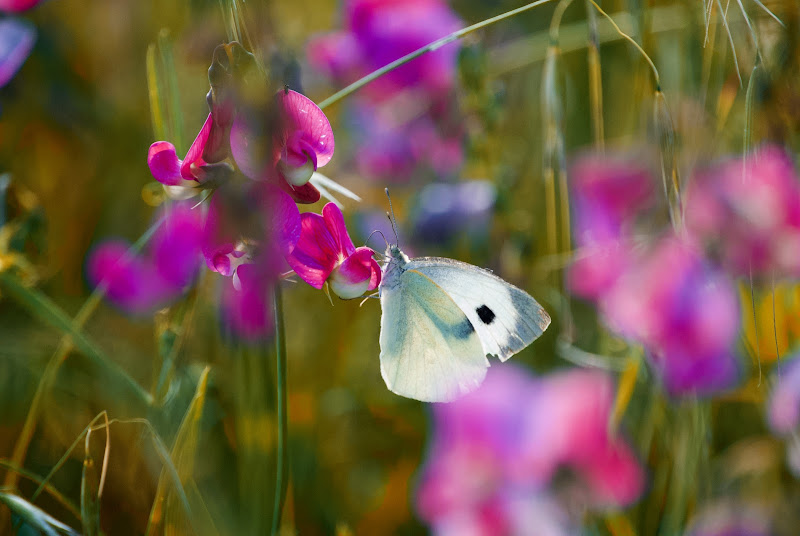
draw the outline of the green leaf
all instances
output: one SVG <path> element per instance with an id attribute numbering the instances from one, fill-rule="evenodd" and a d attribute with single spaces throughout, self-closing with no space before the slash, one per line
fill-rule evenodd
<path id="1" fill-rule="evenodd" d="M 79 534 L 70 527 L 54 518 L 36 506 L 19 496 L 11 493 L 4 492 L 0 492 L 0 501 L 4 504 L 25 523 L 38 530 L 47 536 L 59 536 L 59 533 L 63 534 L 79 536 Z"/>

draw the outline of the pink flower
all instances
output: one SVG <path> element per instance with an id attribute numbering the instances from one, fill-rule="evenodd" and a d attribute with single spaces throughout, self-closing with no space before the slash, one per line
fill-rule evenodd
<path id="1" fill-rule="evenodd" d="M 612 379 L 602 372 L 587 370 L 571 370 L 550 375 L 542 381 L 530 404 L 539 410 L 530 412 L 523 442 L 524 451 L 520 459 L 520 465 L 538 478 L 549 480 L 559 467 L 570 467 L 580 478 L 584 491 L 578 494 L 588 498 L 589 504 L 596 508 L 626 506 L 636 501 L 644 490 L 644 474 L 634 453 L 621 436 L 614 436 L 609 430 L 608 423 L 613 407 L 615 393 Z"/>
<path id="2" fill-rule="evenodd" d="M 346 30 L 315 39 L 308 45 L 308 54 L 312 65 L 326 72 L 340 84 L 347 84 L 427 44 L 458 30 L 463 23 L 443 0 L 349 0 L 344 3 L 344 22 Z M 382 77 L 363 89 L 366 95 L 377 101 L 390 97 L 397 91 L 412 87 L 422 90 L 427 94 L 421 97 L 426 100 L 450 91 L 454 84 L 457 47 L 449 45 L 422 56 Z"/>
<path id="3" fill-rule="evenodd" d="M 421 172 L 452 175 L 463 163 L 463 123 L 455 107 L 456 67 L 458 47 L 449 43 L 433 52 L 425 54 L 371 82 L 354 97 L 349 117 L 360 137 L 355 162 L 362 174 L 382 180 L 388 178 L 405 181 L 414 176 L 417 167 L 422 167 Z M 332 78 L 337 85 L 343 86 L 413 51 L 461 28 L 463 23 L 444 0 L 348 0 L 343 3 L 344 30 L 316 38 L 309 43 L 307 53 L 311 64 Z"/>
<path id="4" fill-rule="evenodd" d="M 291 252 L 300 237 L 301 220 L 297 207 L 288 194 L 269 183 L 249 183 L 243 188 L 226 185 L 219 188 L 211 198 L 202 234 L 202 249 L 208 268 L 225 276 L 235 276 L 238 266 L 254 262 L 253 244 L 257 244 L 260 251 L 269 254 L 261 257 L 270 263 L 272 273 L 278 273 L 283 257 Z"/>
<path id="5" fill-rule="evenodd" d="M 739 366 L 734 351 L 740 318 L 735 289 L 728 279 L 705 262 L 696 248 L 690 243 L 673 236 L 666 236 L 650 251 L 642 253 L 601 302 L 601 307 L 611 326 L 620 333 L 641 342 L 647 350 L 651 361 L 660 374 L 668 390 L 674 394 L 696 393 L 707 394 L 733 387 L 739 378 Z"/>
<path id="6" fill-rule="evenodd" d="M 5 12 L 17 13 L 31 9 L 39 4 L 43 2 L 43 0 L 0 0 L 0 11 Z"/>
<path id="7" fill-rule="evenodd" d="M 547 498 L 547 489 L 559 469 L 568 469 L 575 479 L 569 502 L 581 501 L 590 508 L 620 507 L 633 503 L 643 493 L 644 473 L 636 457 L 621 435 L 612 435 L 608 428 L 614 395 L 612 380 L 601 372 L 572 370 L 537 379 L 521 368 L 509 364 L 490 369 L 482 386 L 473 393 L 451 403 L 433 405 L 433 436 L 416 495 L 417 511 L 440 534 L 460 534 L 456 528 L 472 527 L 473 534 L 529 534 L 542 527 L 547 527 L 545 534 L 572 534 L 569 521 L 557 505 Z M 525 515 L 513 505 L 535 505 L 540 516 Z"/>
<path id="8" fill-rule="evenodd" d="M 654 182 L 648 170 L 635 160 L 618 156 L 609 158 L 591 154 L 578 158 L 571 168 L 575 242 L 580 251 L 567 276 L 570 288 L 576 295 L 595 300 L 599 299 L 612 288 L 620 276 L 633 261 L 632 229 L 637 218 L 654 205 Z"/>
<path id="9" fill-rule="evenodd" d="M 0 19 L 0 88 L 6 85 L 14 76 L 21 67 L 31 52 L 36 38 L 36 31 L 32 25 L 21 19 L 11 18 Z"/>
<path id="10" fill-rule="evenodd" d="M 152 144 L 148 152 L 148 165 L 153 176 L 156 180 L 167 186 L 176 187 L 192 188 L 205 177 L 204 167 L 208 162 L 203 158 L 213 123 L 213 115 L 209 114 L 203 126 L 191 146 L 183 160 L 178 159 L 174 145 L 165 141 L 159 141 Z"/>
<path id="11" fill-rule="evenodd" d="M 253 123 L 254 118 L 239 114 L 234 121 L 231 131 L 231 148 L 233 157 L 240 170 L 251 179 L 272 181 L 288 193 L 299 203 L 312 203 L 319 200 L 320 194 L 309 181 L 313 173 L 330 161 L 334 153 L 335 145 L 332 129 L 326 116 L 314 102 L 301 94 L 289 89 L 277 92 L 275 98 L 276 124 L 267 126 L 271 132 L 271 136 L 259 136 L 260 126 Z M 264 147 L 271 147 L 269 156 L 262 154 Z"/>
<path id="12" fill-rule="evenodd" d="M 376 289 L 380 281 L 381 272 L 377 262 L 373 259 L 374 251 L 367 247 L 355 248 L 346 228 L 341 210 L 334 203 L 327 203 L 323 209 L 321 216 L 313 213 L 305 213 L 301 215 L 301 231 L 299 240 L 287 259 L 288 263 L 301 279 L 316 288 L 321 289 L 327 281 L 335 294 L 344 299 L 351 299 L 363 295 L 366 291 Z"/>
<path id="13" fill-rule="evenodd" d="M 127 312 L 138 315 L 148 313 L 177 299 L 193 281 L 200 265 L 200 241 L 203 219 L 201 209 L 192 210 L 191 205 L 184 203 L 175 203 L 161 212 L 163 220 L 153 237 L 145 254 L 128 253 L 130 246 L 127 242 L 117 240 L 105 242 L 97 246 L 89 256 L 87 263 L 87 277 L 93 286 L 105 285 L 106 295 L 111 302 Z"/>
<path id="14" fill-rule="evenodd" d="M 800 247 L 800 179 L 789 155 L 782 148 L 767 146 L 754 154 L 724 161 L 698 174 L 687 192 L 686 217 L 687 228 L 701 241 L 720 256 L 724 265 L 736 275 L 763 277 L 800 277 L 800 257 L 795 253 Z"/>

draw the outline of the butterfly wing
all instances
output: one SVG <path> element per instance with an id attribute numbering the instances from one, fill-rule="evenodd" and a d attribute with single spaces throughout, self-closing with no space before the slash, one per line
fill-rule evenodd
<path id="1" fill-rule="evenodd" d="M 534 298 L 524 291 L 496 276 L 490 271 L 465 263 L 445 258 L 422 257 L 410 260 L 407 270 L 415 270 L 428 277 L 454 301 L 474 326 L 486 354 L 493 355 L 504 361 L 527 346 L 542 334 L 550 322 L 550 317 Z"/>
<path id="2" fill-rule="evenodd" d="M 381 288 L 381 301 L 382 309 L 380 343 L 381 374 L 388 388 L 399 395 L 427 402 L 441 402 L 450 401 L 478 387 L 485 376 L 488 362 L 472 323 L 448 294 L 427 276 L 415 270 L 407 270 L 400 274 L 398 283 Z"/>

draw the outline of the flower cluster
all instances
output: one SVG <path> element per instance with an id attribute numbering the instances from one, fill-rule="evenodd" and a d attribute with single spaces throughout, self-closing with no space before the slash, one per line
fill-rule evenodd
<path id="1" fill-rule="evenodd" d="M 432 526 L 437 534 L 533 534 L 574 534 L 567 507 L 600 509 L 629 505 L 639 497 L 644 487 L 644 473 L 635 455 L 620 433 L 612 433 L 608 427 L 615 393 L 611 379 L 602 372 L 577 370 L 556 373 L 537 379 L 512 364 L 490 369 L 484 383 L 478 390 L 452 403 L 435 405 L 433 436 L 417 493 L 417 508 L 420 516 Z M 552 498 L 557 495 L 563 499 L 560 503 Z M 555 477 L 570 474 L 567 480 Z"/>
<path id="2" fill-rule="evenodd" d="M 800 278 L 800 255 L 796 254 L 800 246 L 800 179 L 789 155 L 777 146 L 766 146 L 754 154 L 725 160 L 698 173 L 687 195 L 686 223 L 691 233 L 706 245 L 713 256 L 719 257 L 723 265 L 734 274 L 762 278 Z"/>
<path id="3" fill-rule="evenodd" d="M 308 98 L 287 88 L 277 92 L 264 108 L 255 107 L 242 97 L 254 59 L 237 42 L 217 47 L 209 74 L 211 89 L 208 96 L 210 112 L 185 157 L 179 160 L 175 146 L 167 141 L 153 142 L 146 157 L 152 175 L 176 201 L 166 211 L 146 256 L 127 253 L 127 245 L 117 242 L 102 244 L 90 258 L 88 271 L 91 282 L 105 285 L 109 299 L 130 313 L 149 312 L 178 298 L 192 281 L 203 258 L 208 269 L 232 280 L 222 288 L 221 316 L 236 333 L 252 340 L 270 332 L 272 321 L 269 311 L 272 289 L 288 263 L 302 279 L 318 289 L 328 282 L 333 292 L 343 298 L 353 298 L 377 287 L 381 275 L 370 248 L 355 248 L 347 232 L 341 210 L 334 204 L 325 205 L 322 216 L 308 212 L 301 216 L 296 203 L 313 203 L 320 199 L 320 193 L 310 181 L 317 169 L 329 162 L 335 149 L 331 126 L 323 112 Z M 184 200 L 211 189 L 210 201 L 192 207 Z"/>
<path id="4" fill-rule="evenodd" d="M 663 233 L 651 244 L 637 244 L 636 233 L 643 231 L 637 224 L 638 218 L 654 207 L 654 181 L 647 169 L 630 161 L 587 156 L 578 160 L 572 168 L 574 183 L 573 197 L 576 214 L 576 241 L 581 253 L 567 274 L 570 287 L 575 294 L 595 301 L 611 327 L 621 334 L 642 344 L 668 391 L 673 394 L 708 394 L 732 387 L 739 380 L 739 364 L 734 352 L 739 322 L 738 304 L 733 284 L 722 272 L 705 259 L 695 241 L 670 231 Z"/>
<path id="5" fill-rule="evenodd" d="M 463 158 L 459 122 L 452 117 L 452 94 L 454 86 L 457 46 L 449 45 L 424 55 L 372 82 L 353 98 L 350 118 L 360 133 L 358 166 L 365 177 L 408 178 L 419 165 L 428 166 L 439 174 L 451 173 L 459 167 Z M 345 30 L 316 38 L 308 45 L 308 55 L 312 65 L 343 86 L 393 61 L 459 29 L 463 24 L 443 0 L 349 0 L 343 3 Z"/>

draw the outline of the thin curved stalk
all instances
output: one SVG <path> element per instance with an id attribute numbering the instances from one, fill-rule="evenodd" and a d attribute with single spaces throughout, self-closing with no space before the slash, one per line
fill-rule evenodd
<path id="1" fill-rule="evenodd" d="M 319 103 L 318 106 L 323 109 L 335 103 L 376 79 L 426 53 L 434 51 L 448 44 L 456 41 L 473 32 L 495 23 L 555 0 L 538 0 L 533 2 L 459 30 L 414 51 L 363 77 Z"/>

